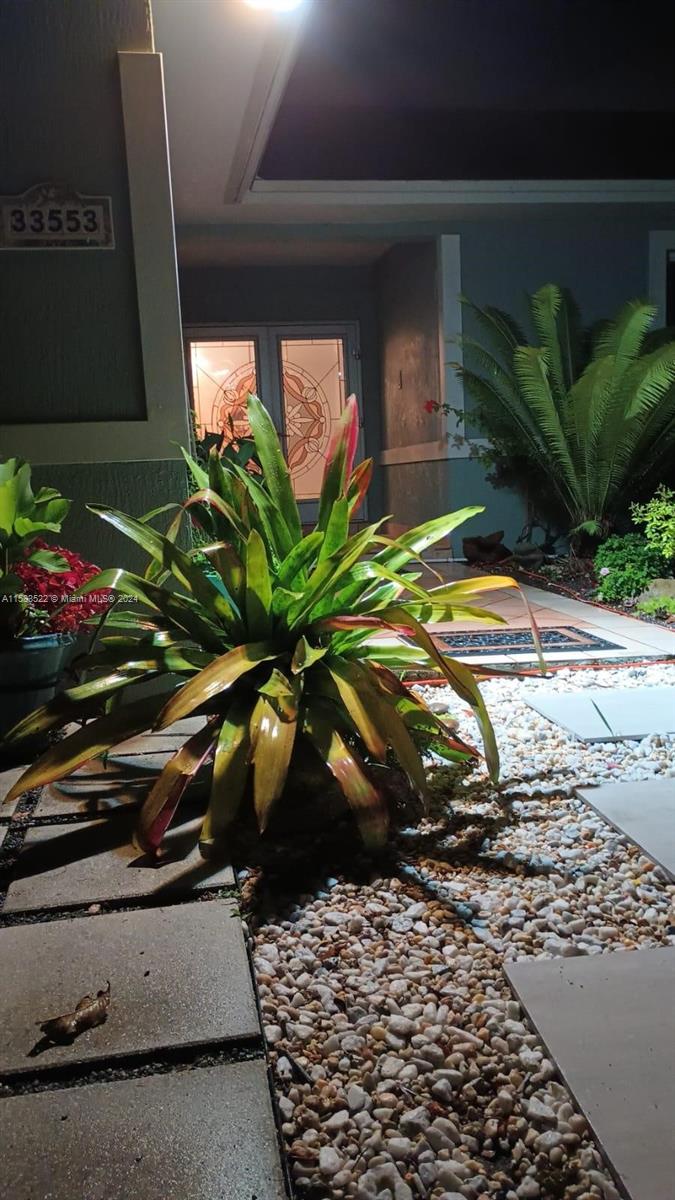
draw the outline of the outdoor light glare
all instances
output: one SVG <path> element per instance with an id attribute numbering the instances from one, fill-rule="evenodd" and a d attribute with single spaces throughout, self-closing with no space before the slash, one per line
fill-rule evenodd
<path id="1" fill-rule="evenodd" d="M 265 9 L 278 12 L 287 12 L 298 8 L 305 0 L 243 0 L 250 7 L 258 9 Z"/>

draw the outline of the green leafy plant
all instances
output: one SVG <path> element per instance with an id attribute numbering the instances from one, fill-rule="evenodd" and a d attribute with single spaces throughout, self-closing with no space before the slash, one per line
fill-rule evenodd
<path id="1" fill-rule="evenodd" d="M 661 484 L 652 498 L 644 504 L 631 504 L 631 515 L 636 523 L 644 526 L 646 541 L 667 560 L 675 560 L 675 492 Z"/>
<path id="2" fill-rule="evenodd" d="M 200 486 L 199 481 L 191 465 L 195 462 L 204 470 L 207 466 L 212 453 L 216 453 L 228 465 L 241 467 L 259 475 L 262 470 L 258 459 L 254 439 L 249 436 L 238 438 L 231 413 L 227 415 L 227 429 L 218 433 L 207 432 L 200 436 L 193 411 L 193 429 L 195 453 L 194 459 L 182 449 L 188 468 L 188 473 L 192 492 L 198 491 Z M 193 542 L 197 545 L 207 544 L 208 536 L 195 524 L 193 528 Z"/>
<path id="3" fill-rule="evenodd" d="M 25 597 L 25 584 L 14 568 L 27 563 L 54 572 L 68 572 L 69 564 L 62 555 L 36 544 L 41 533 L 58 532 L 70 508 L 70 502 L 55 489 L 44 487 L 34 494 L 31 484 L 31 466 L 23 460 L 15 457 L 0 463 L 0 637 L 16 637 L 29 633 L 37 615 Z"/>
<path id="4" fill-rule="evenodd" d="M 630 533 L 622 536 L 615 535 L 609 538 L 598 548 L 594 561 L 594 566 L 599 583 L 598 598 L 609 603 L 633 599 L 646 589 L 652 580 L 662 575 L 666 564 L 661 554 L 648 544 L 647 540 L 639 534 Z"/>
<path id="5" fill-rule="evenodd" d="M 214 757 L 210 799 L 200 839 L 205 853 L 221 840 L 251 798 L 260 831 L 264 831 L 297 751 L 312 753 L 318 769 L 329 772 L 339 784 L 368 844 L 381 843 L 387 832 L 388 808 L 366 765 L 398 763 L 419 797 L 426 791 L 422 754 L 431 750 L 453 762 L 477 753 L 457 738 L 399 678 L 410 667 L 438 670 L 472 709 L 481 728 L 487 762 L 494 778 L 499 770 L 494 731 L 471 669 L 441 654 L 422 622 L 462 617 L 490 623 L 502 620 L 473 604 L 482 593 L 496 587 L 518 587 L 511 579 L 487 577 L 440 584 L 428 591 L 420 585 L 419 555 L 482 508 L 468 508 L 427 522 L 394 541 L 382 534 L 379 520 L 352 534 L 349 524 L 367 493 L 373 460 L 353 465 L 358 433 L 356 399 L 350 398 L 328 454 L 316 527 L 304 536 L 289 474 L 271 419 L 258 399 L 251 396 L 248 411 L 263 475 L 259 478 L 212 452 L 206 471 L 187 456 L 200 487 L 178 510 L 195 516 L 213 539 L 194 554 L 177 547 L 178 518 L 165 537 L 144 521 L 96 504 L 90 509 L 141 546 L 152 558 L 145 578 L 120 569 L 104 571 L 80 590 L 103 589 L 137 601 L 142 610 L 111 613 L 99 645 L 84 664 L 96 677 L 65 692 L 14 729 L 14 740 L 95 714 L 102 699 L 110 710 L 57 744 L 22 776 L 9 795 L 61 778 L 134 734 L 167 727 L 184 717 L 202 715 L 206 723 L 167 764 L 149 794 L 140 815 L 137 838 L 144 850 L 157 851 L 186 786 L 207 759 Z M 158 677 L 165 679 L 165 691 L 120 705 L 111 703 L 141 682 Z"/>
<path id="6" fill-rule="evenodd" d="M 250 436 L 239 437 L 236 432 L 233 418 L 230 412 L 226 415 L 227 429 L 220 432 L 206 432 L 200 436 L 194 412 L 193 415 L 193 429 L 196 461 L 203 467 L 207 467 L 211 451 L 215 449 L 219 456 L 226 461 L 244 467 L 252 463 L 256 471 L 260 471 L 254 439 Z"/>
<path id="7" fill-rule="evenodd" d="M 485 343 L 472 336 L 461 337 L 466 362 L 454 364 L 473 403 L 471 417 L 492 442 L 488 461 L 506 466 L 509 483 L 525 489 L 534 512 L 548 517 L 553 511 L 574 536 L 603 536 L 639 486 L 655 481 L 675 451 L 675 340 L 654 345 L 646 338 L 657 309 L 639 299 L 626 304 L 613 321 L 605 322 L 596 334 L 581 332 L 576 308 L 570 296 L 552 283 L 530 296 L 530 311 L 537 342 L 532 346 L 511 316 L 493 307 L 481 307 L 461 298 L 486 336 Z"/>
<path id="8" fill-rule="evenodd" d="M 636 607 L 636 611 L 642 615 L 653 617 L 662 618 L 675 617 L 675 597 L 665 597 L 653 597 L 639 602 Z"/>

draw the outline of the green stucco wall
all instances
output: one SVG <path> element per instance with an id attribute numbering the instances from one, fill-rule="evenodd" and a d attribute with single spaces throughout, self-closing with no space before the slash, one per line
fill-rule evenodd
<path id="1" fill-rule="evenodd" d="M 142 553 L 133 542 L 116 531 L 103 519 L 88 512 L 87 503 L 105 504 L 138 517 L 169 501 L 179 502 L 187 496 L 187 475 L 182 460 L 144 462 L 54 465 L 36 467 L 33 471 L 33 486 L 54 486 L 73 502 L 59 539 L 63 544 L 76 550 L 87 559 L 102 567 L 120 566 L 143 573 L 149 557 Z M 165 524 L 157 523 L 157 528 L 166 528 L 171 514 L 165 518 Z"/>
<path id="2" fill-rule="evenodd" d="M 0 8 L 0 44 L 3 48 L 0 94 L 3 133 L 0 139 L 0 191 L 15 195 L 36 184 L 59 181 L 84 194 L 111 195 L 116 244 L 115 250 L 20 250 L 0 253 L 2 423 L 111 420 L 143 418 L 145 407 L 117 51 L 152 49 L 146 0 L 66 0 L 4 0 Z"/>
<path id="3" fill-rule="evenodd" d="M 142 229 L 133 243 L 118 51 L 144 52 L 153 50 L 149 0 L 4 0 L 0 7 L 0 42 L 4 50 L 0 86 L 0 192 L 17 194 L 38 183 L 56 180 L 81 193 L 111 196 L 116 246 L 111 250 L 31 250 L 0 252 L 0 423 L 3 427 L 0 459 L 18 452 L 12 434 L 13 425 L 36 426 L 34 482 L 57 487 L 74 502 L 60 540 L 101 566 L 143 567 L 145 559 L 131 544 L 86 510 L 86 502 L 102 502 L 139 515 L 163 503 L 186 496 L 186 473 L 167 437 L 158 460 L 145 462 L 146 396 L 135 261 L 146 240 Z M 127 456 L 115 443 L 115 426 L 106 422 L 131 422 L 138 431 L 139 462 L 114 461 Z M 70 440 L 92 421 L 101 423 L 85 437 L 86 451 L 73 450 Z M 23 455 L 30 457 L 31 435 L 17 434 Z M 175 268 L 173 240 L 167 237 L 166 255 Z M 148 93 L 148 113 L 157 111 L 157 95 Z M 182 372 L 174 390 L 184 403 Z M 172 335 L 180 353 L 180 327 L 177 321 Z M 162 185 L 157 172 L 153 181 L 159 195 Z"/>

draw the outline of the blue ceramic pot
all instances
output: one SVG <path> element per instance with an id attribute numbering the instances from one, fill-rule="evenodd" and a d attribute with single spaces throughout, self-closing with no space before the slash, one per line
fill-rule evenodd
<path id="1" fill-rule="evenodd" d="M 0 642 L 0 752 L 7 752 L 4 742 L 5 735 L 13 726 L 36 708 L 46 703 L 55 696 L 60 677 L 74 639 L 72 634 L 65 633 L 48 634 L 22 637 Z"/>

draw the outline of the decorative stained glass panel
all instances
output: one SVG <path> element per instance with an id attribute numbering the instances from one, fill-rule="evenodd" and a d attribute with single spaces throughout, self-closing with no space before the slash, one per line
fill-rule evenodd
<path id="1" fill-rule="evenodd" d="M 249 434 L 246 406 L 248 392 L 257 392 L 255 342 L 251 340 L 195 341 L 190 343 L 191 357 L 192 385 L 197 435 L 200 440 L 206 433 L 226 433 L 229 438 L 231 417 L 235 437 L 240 438 Z"/>
<path id="2" fill-rule="evenodd" d="M 346 390 L 343 338 L 281 338 L 280 343 L 286 456 L 290 467 L 294 491 L 298 500 L 310 500 L 319 497 L 326 455 L 333 428 L 345 406 Z"/>

